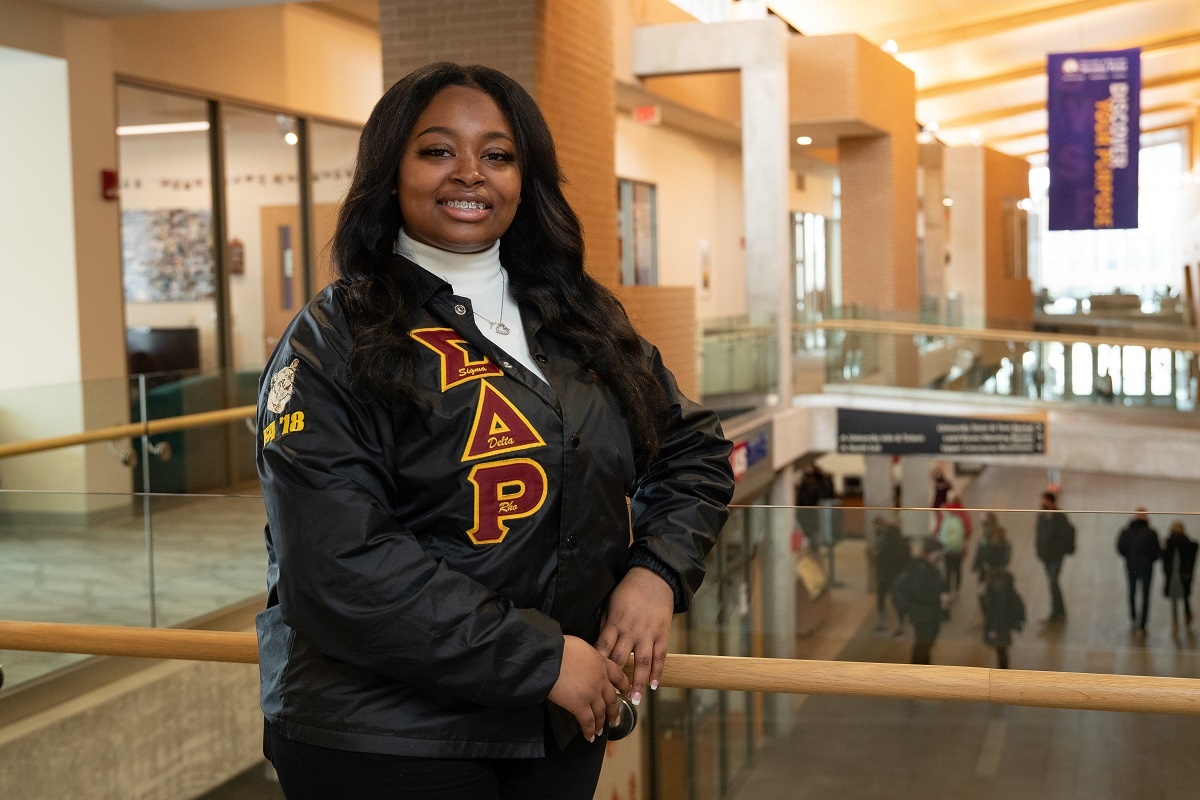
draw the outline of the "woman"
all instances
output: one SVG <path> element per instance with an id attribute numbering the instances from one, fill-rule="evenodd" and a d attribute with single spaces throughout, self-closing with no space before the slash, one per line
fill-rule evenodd
<path id="1" fill-rule="evenodd" d="M 1016 591 L 1012 574 L 1005 567 L 994 567 L 987 572 L 985 588 L 980 597 L 980 605 L 984 619 L 983 639 L 985 644 L 994 648 L 997 655 L 997 665 L 999 669 L 1007 669 L 1009 664 L 1008 649 L 1011 644 L 1013 631 L 1021 630 L 1025 622 L 1025 610 L 1023 600 Z"/>
<path id="2" fill-rule="evenodd" d="M 266 748 L 288 797 L 592 798 L 603 755 L 604 723 L 616 719 L 618 690 L 636 703 L 661 675 L 672 613 L 685 609 L 703 576 L 704 558 L 722 524 L 732 491 L 729 450 L 714 416 L 683 397 L 655 349 L 639 338 L 615 298 L 584 272 L 580 225 L 559 189 L 562 180 L 548 128 L 533 101 L 515 82 L 495 70 L 442 63 L 418 69 L 384 94 L 363 130 L 355 173 L 331 247 L 340 278 L 311 302 L 286 331 L 266 370 L 260 395 L 260 469 L 268 515 L 268 608 L 258 619 Z M 619 669 L 632 654 L 635 665 L 631 682 Z"/>
<path id="3" fill-rule="evenodd" d="M 1193 615 L 1190 603 L 1190 595 L 1199 544 L 1188 536 L 1182 523 L 1177 520 L 1172 522 L 1162 555 L 1162 563 L 1165 579 L 1164 594 L 1171 601 L 1172 619 L 1172 631 L 1178 630 L 1179 614 L 1179 605 L 1183 605 L 1185 626 L 1190 626 L 1193 620 Z"/>
<path id="4" fill-rule="evenodd" d="M 985 581 L 990 570 L 1007 568 L 1011 560 L 1012 549 L 1011 544 L 1007 539 L 1005 527 L 1001 526 L 994 512 L 986 512 L 982 521 L 982 540 L 977 547 L 971 568 L 976 574 L 981 586 Z"/>

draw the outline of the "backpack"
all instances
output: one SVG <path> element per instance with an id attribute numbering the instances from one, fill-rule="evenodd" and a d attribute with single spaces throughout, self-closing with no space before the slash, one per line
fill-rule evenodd
<path id="1" fill-rule="evenodd" d="M 965 527 L 962 520 L 957 514 L 944 512 L 938 532 L 938 537 L 945 550 L 952 553 L 960 553 L 964 550 L 965 532 Z"/>
<path id="2" fill-rule="evenodd" d="M 1074 526 L 1064 516 L 1062 519 L 1062 552 L 1065 554 L 1074 554 L 1076 551 L 1076 531 Z"/>

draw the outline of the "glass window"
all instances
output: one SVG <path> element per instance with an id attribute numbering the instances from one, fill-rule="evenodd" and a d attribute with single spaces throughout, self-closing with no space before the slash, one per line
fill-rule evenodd
<path id="1" fill-rule="evenodd" d="M 621 266 L 621 279 L 623 285 L 657 285 L 657 235 L 656 188 L 654 184 L 626 179 L 618 179 L 619 250 Z"/>
<path id="2" fill-rule="evenodd" d="M 360 133 L 356 128 L 313 121 L 308 127 L 310 146 L 311 174 L 313 270 L 312 290 L 315 294 L 333 280 L 329 248 L 336 225 L 337 216 L 351 182 Z"/>
<path id="3" fill-rule="evenodd" d="M 224 113 L 227 262 L 229 277 L 229 306 L 233 363 L 236 370 L 260 370 L 284 329 L 305 302 L 303 241 L 300 208 L 299 126 L 296 117 L 229 105 Z"/>
<path id="4" fill-rule="evenodd" d="M 208 103 L 204 100 L 130 86 L 117 86 L 117 106 L 122 255 L 129 372 L 214 371 L 221 365 L 217 320 Z"/>

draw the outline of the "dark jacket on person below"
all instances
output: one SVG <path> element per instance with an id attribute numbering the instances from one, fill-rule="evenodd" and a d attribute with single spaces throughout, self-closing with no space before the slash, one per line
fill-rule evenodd
<path id="1" fill-rule="evenodd" d="M 1171 579 L 1176 559 L 1178 559 L 1180 576 L 1185 596 L 1190 595 L 1197 555 L 1200 545 L 1184 533 L 1177 532 L 1169 534 L 1162 552 L 1162 565 L 1165 577 L 1164 586 L 1164 594 L 1170 597 Z"/>
<path id="2" fill-rule="evenodd" d="M 1117 551 L 1125 560 L 1127 569 L 1134 573 L 1148 573 L 1161 555 L 1161 547 L 1157 532 L 1149 524 L 1147 520 L 1134 519 L 1120 532 L 1117 543 Z"/>
<path id="3" fill-rule="evenodd" d="M 918 639 L 931 639 L 935 637 L 945 616 L 941 598 L 946 589 L 944 578 L 939 568 L 923 558 L 913 557 L 893 586 L 893 601 L 897 608 L 911 618 Z"/>
<path id="4" fill-rule="evenodd" d="M 1074 529 L 1066 515 L 1058 510 L 1044 510 L 1038 513 L 1036 524 L 1036 550 L 1038 558 L 1044 562 L 1050 562 L 1060 560 L 1073 551 Z"/>
<path id="5" fill-rule="evenodd" d="M 1026 620 L 1025 607 L 1022 599 L 1016 591 L 1012 575 L 1005 569 L 1001 567 L 993 569 L 987 581 L 986 587 L 980 598 L 980 605 L 984 620 L 983 640 L 985 644 L 995 647 L 1007 647 L 1011 644 L 1012 632 L 1022 628 Z"/>
<path id="6" fill-rule="evenodd" d="M 728 443 L 714 414 L 684 398 L 652 345 L 642 349 L 669 398 L 669 416 L 659 455 L 639 471 L 636 449 L 615 394 L 588 369 L 580 352 L 549 335 L 533 309 L 521 307 L 530 348 L 550 386 L 484 337 L 474 324 L 468 299 L 453 296 L 449 285 L 412 263 L 419 275 L 410 334 L 419 342 L 418 376 L 427 410 L 407 413 L 351 392 L 347 356 L 352 344 L 344 287 L 336 282 L 314 298 L 287 328 L 260 381 L 258 465 L 267 509 L 268 608 L 258 616 L 262 709 L 268 721 L 294 740 L 329 748 L 420 757 L 542 757 L 546 717 L 579 730 L 572 717 L 545 701 L 559 675 L 564 633 L 595 642 L 605 600 L 629 568 L 643 565 L 665 578 L 675 593 L 675 611 L 684 611 L 703 577 L 706 554 L 725 520 L 733 486 Z"/>
<path id="7" fill-rule="evenodd" d="M 877 591 L 881 593 L 889 593 L 900 573 L 904 570 L 911 558 L 911 551 L 909 542 L 895 524 L 886 524 L 880 531 L 876 545 L 876 573 Z"/>

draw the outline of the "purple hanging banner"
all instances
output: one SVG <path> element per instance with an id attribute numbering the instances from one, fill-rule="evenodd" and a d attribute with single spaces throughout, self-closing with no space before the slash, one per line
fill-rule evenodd
<path id="1" fill-rule="evenodd" d="M 1056 54 L 1048 55 L 1048 96 L 1049 230 L 1125 229 L 1138 227 L 1138 163 L 1140 120 L 1140 47 L 1121 51 Z"/>

